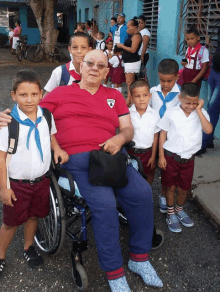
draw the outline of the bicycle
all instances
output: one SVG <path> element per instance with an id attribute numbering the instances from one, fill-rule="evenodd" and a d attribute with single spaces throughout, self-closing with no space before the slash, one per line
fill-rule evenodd
<path id="1" fill-rule="evenodd" d="M 37 44 L 31 46 L 28 50 L 27 56 L 30 61 L 36 63 L 42 61 L 42 60 L 45 56 L 44 50 L 43 47 L 42 40 L 46 38 L 40 37 L 40 42 Z M 66 56 L 61 49 L 59 49 L 55 44 L 54 52 L 52 53 L 48 53 L 48 56 L 52 58 L 52 62 L 54 62 L 54 59 L 60 57 L 62 60 L 62 57 Z"/>
<path id="2" fill-rule="evenodd" d="M 27 42 L 28 36 L 26 35 L 23 36 L 20 36 L 18 41 L 16 42 L 18 43 L 16 49 L 16 55 L 18 59 L 18 61 L 21 61 L 23 56 L 24 59 L 27 59 Z"/>

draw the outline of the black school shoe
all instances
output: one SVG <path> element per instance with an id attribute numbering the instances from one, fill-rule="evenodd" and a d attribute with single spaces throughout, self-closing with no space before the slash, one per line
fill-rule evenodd
<path id="1" fill-rule="evenodd" d="M 43 259 L 37 252 L 34 246 L 30 246 L 28 250 L 24 250 L 24 254 L 23 252 L 24 257 L 27 261 L 30 267 L 35 268 L 41 266 L 43 263 Z"/>
<path id="2" fill-rule="evenodd" d="M 6 263 L 5 259 L 1 260 L 0 261 L 0 277 L 1 277 L 6 265 Z"/>

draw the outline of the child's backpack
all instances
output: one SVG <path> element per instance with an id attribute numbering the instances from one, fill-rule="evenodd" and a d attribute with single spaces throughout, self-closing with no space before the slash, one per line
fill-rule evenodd
<path id="1" fill-rule="evenodd" d="M 70 79 L 70 75 L 71 75 L 69 72 L 69 63 L 65 64 L 64 64 L 61 66 L 62 70 L 61 78 L 59 86 L 63 86 L 68 85 Z M 78 83 L 81 81 L 79 80 L 75 80 L 72 82 Z"/>
<path id="2" fill-rule="evenodd" d="M 8 143 L 8 153 L 11 154 L 15 154 L 17 149 L 19 134 L 19 122 L 18 122 L 12 117 L 11 123 L 9 124 L 8 125 L 9 136 Z M 45 118 L 48 124 L 49 131 L 51 134 L 52 120 L 51 113 L 48 109 L 44 108 L 42 108 L 43 110 L 43 115 Z"/>
<path id="3" fill-rule="evenodd" d="M 202 79 L 206 81 L 206 79 L 207 81 L 210 74 L 212 63 L 212 58 L 210 57 L 209 56 L 208 69 L 204 75 L 203 75 Z M 198 54 L 198 58 L 201 69 L 203 66 L 203 65 L 201 61 L 203 55 L 204 49 L 207 47 L 203 46 L 202 46 Z"/>
<path id="4" fill-rule="evenodd" d="M 99 49 L 102 50 L 101 47 L 102 43 L 106 43 L 105 42 L 104 40 L 100 42 L 99 45 Z M 107 50 L 106 49 L 106 44 L 105 46 L 103 51 Z"/>

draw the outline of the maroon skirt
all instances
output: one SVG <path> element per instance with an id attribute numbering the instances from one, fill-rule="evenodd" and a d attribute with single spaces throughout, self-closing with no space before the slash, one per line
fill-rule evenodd
<path id="1" fill-rule="evenodd" d="M 126 81 L 125 77 L 124 68 L 122 67 L 115 67 L 117 68 L 113 68 L 112 81 L 112 83 L 116 84 L 120 84 Z"/>
<path id="2" fill-rule="evenodd" d="M 108 61 L 108 68 L 110 69 L 108 75 L 107 73 L 107 77 L 112 77 L 113 72 L 113 68 Z"/>
<path id="3" fill-rule="evenodd" d="M 182 72 L 183 82 L 184 83 L 192 82 L 193 79 L 198 75 L 201 70 L 191 69 L 185 68 L 185 66 Z M 195 83 L 200 87 L 201 87 L 201 80 L 200 80 Z"/>

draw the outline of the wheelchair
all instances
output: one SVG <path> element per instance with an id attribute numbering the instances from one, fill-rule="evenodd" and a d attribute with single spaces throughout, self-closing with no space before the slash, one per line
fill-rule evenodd
<path id="1" fill-rule="evenodd" d="M 91 220 L 91 216 L 90 211 L 85 201 L 80 194 L 77 186 L 73 179 L 71 174 L 65 169 L 52 163 L 52 171 L 50 189 L 50 208 L 48 216 L 39 220 L 38 227 L 35 237 L 36 244 L 41 251 L 50 255 L 58 255 L 62 248 L 66 233 L 72 240 L 72 250 L 71 254 L 72 266 L 72 275 L 73 281 L 79 290 L 84 291 L 88 288 L 88 278 L 85 270 L 83 266 L 82 256 L 82 252 L 87 250 L 87 230 L 86 226 Z M 133 155 L 130 155 L 132 165 L 144 176 L 143 167 L 139 158 Z M 127 224 L 127 219 L 123 213 L 122 207 L 118 206 L 119 218 L 120 223 Z"/>

